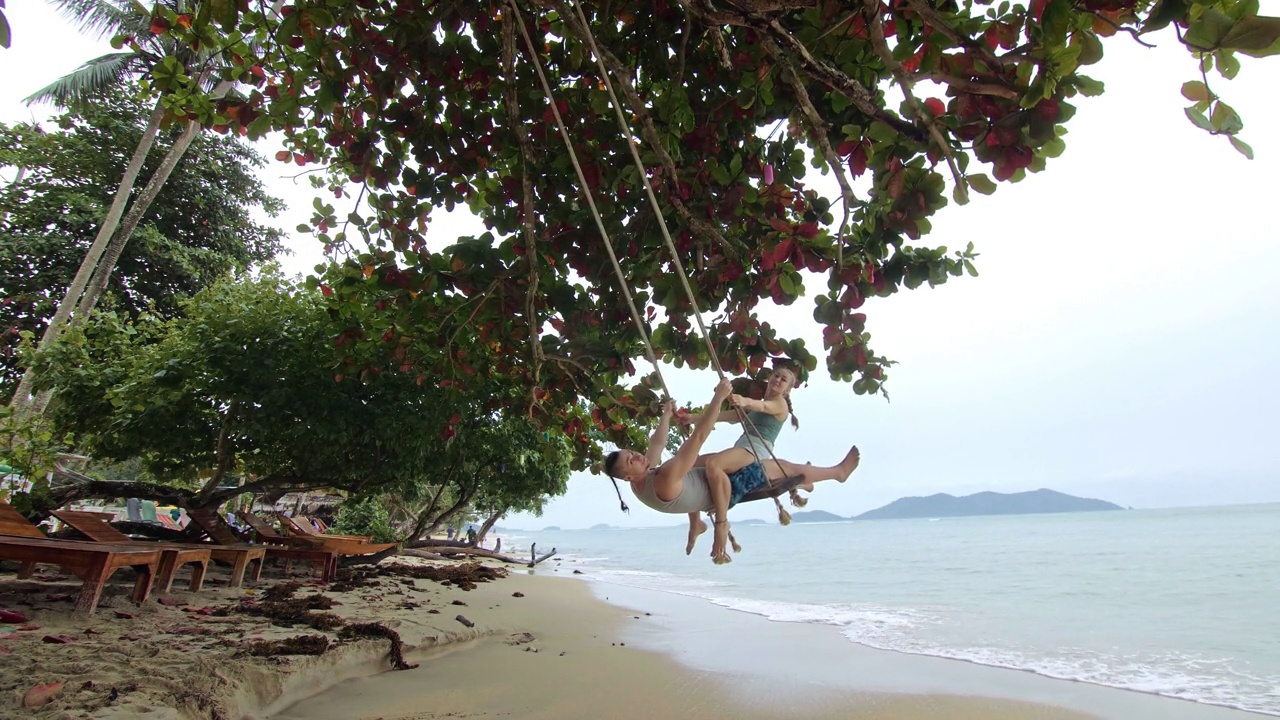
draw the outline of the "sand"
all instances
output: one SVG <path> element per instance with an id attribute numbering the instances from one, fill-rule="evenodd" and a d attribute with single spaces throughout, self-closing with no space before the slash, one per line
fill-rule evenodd
<path id="1" fill-rule="evenodd" d="M 270 570 L 251 592 L 217 586 L 226 580 L 214 569 L 201 593 L 172 592 L 166 601 L 135 608 L 127 600 L 127 578 L 120 578 L 94 619 L 76 620 L 58 593 L 74 592 L 74 583 L 21 582 L 0 574 L 0 609 L 23 610 L 39 630 L 0 629 L 0 717 L 297 719 L 558 718 L 846 718 L 858 720 L 1073 720 L 1092 717 L 1218 719 L 1230 711 L 966 664 L 870 650 L 845 641 L 832 627 L 779 623 L 714 607 L 702 601 L 587 582 L 553 560 L 532 571 L 512 565 L 510 576 L 466 590 L 428 580 L 388 576 L 356 589 L 302 585 L 294 597 L 318 593 L 339 603 L 327 610 L 348 623 L 377 621 L 396 631 L 405 643 L 406 658 L 416 669 L 390 670 L 387 639 L 340 640 L 339 633 L 273 626 L 268 618 L 219 613 L 248 596 L 259 599 L 281 580 Z M 320 656 L 251 657 L 244 652 L 249 642 L 304 635 L 326 635 L 333 647 Z M 65 682 L 48 706 L 23 709 L 22 697 L 33 684 Z M 443 564 L 402 557 L 383 561 L 420 567 Z M 67 636 L 69 644 L 42 642 L 45 636 Z"/>

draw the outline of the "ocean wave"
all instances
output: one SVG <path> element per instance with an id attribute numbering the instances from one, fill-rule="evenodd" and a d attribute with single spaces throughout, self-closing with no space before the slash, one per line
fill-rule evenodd
<path id="1" fill-rule="evenodd" d="M 870 604 L 807 604 L 724 596 L 715 586 L 730 585 L 661 573 L 620 569 L 596 569 L 598 580 L 703 599 L 726 609 L 753 614 L 777 622 L 835 625 L 848 640 L 875 649 L 970 662 L 985 666 L 1024 671 L 1056 679 L 1075 681 L 1271 715 L 1280 716 L 1280 678 L 1250 673 L 1231 658 L 1208 658 L 1185 653 L 1109 654 L 1082 648 L 1056 647 L 1053 655 L 1021 648 L 947 645 L 937 639 L 952 621 L 942 609 L 892 607 Z"/>
<path id="2" fill-rule="evenodd" d="M 836 625 L 848 640 L 877 649 L 972 662 L 981 665 L 1030 672 L 1048 677 L 1082 682 L 1265 714 L 1280 716 L 1280 677 L 1268 677 L 1245 672 L 1233 658 L 1207 658 L 1185 653 L 1153 653 L 1145 655 L 1106 654 L 1084 648 L 1057 648 L 1054 656 L 1013 648 L 945 646 L 928 637 L 931 630 L 947 624 L 946 616 L 935 610 L 920 608 L 894 608 L 872 605 L 844 604 L 807 604 L 707 596 L 707 600 L 719 606 L 761 616 L 772 621 Z"/>

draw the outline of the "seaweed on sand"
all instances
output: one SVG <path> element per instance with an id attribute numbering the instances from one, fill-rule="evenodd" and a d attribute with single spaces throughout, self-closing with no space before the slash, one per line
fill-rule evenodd
<path id="1" fill-rule="evenodd" d="M 365 638 L 387 638 L 391 643 L 389 658 L 394 670 L 406 670 L 416 668 L 418 664 L 410 664 L 405 661 L 403 653 L 403 642 L 398 633 L 382 623 L 360 623 L 346 625 L 340 632 L 341 637 L 350 639 Z"/>

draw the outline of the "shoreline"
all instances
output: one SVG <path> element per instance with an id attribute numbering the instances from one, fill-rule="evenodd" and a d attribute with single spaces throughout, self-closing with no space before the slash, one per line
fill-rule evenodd
<path id="1" fill-rule="evenodd" d="M 71 617 L 55 583 L 0 580 L 0 607 L 31 608 L 32 628 L 0 627 L 0 656 L 11 671 L 0 682 L 0 716 L 117 718 L 263 720 L 339 719 L 426 720 L 439 717 L 644 718 L 671 715 L 692 720 L 784 718 L 874 720 L 1144 720 L 1245 720 L 1272 716 L 963 661 L 877 649 L 848 640 L 837 626 L 775 621 L 696 597 L 620 585 L 573 571 L 573 563 L 554 560 L 535 569 L 505 566 L 508 576 L 467 589 L 433 580 L 385 573 L 372 582 L 323 586 L 301 577 L 298 599 L 318 592 L 335 602 L 331 612 L 345 623 L 380 622 L 400 634 L 411 669 L 391 672 L 386 638 L 342 640 L 337 629 L 282 628 L 270 619 L 224 612 L 247 597 L 262 601 L 287 580 L 270 576 L 251 591 L 206 585 L 201 593 L 174 592 L 139 609 L 122 601 L 120 581 L 104 609 L 91 619 Z M 284 655 L 251 658 L 245 650 L 252 642 L 326 634 L 332 648 L 320 656 Z M 22 708 L 23 695 L 33 684 L 66 682 L 50 704 L 34 711 Z M 400 555 L 382 565 L 462 567 L 463 563 L 433 563 Z M 71 638 L 66 644 L 40 639 L 45 634 Z"/>
<path id="2" fill-rule="evenodd" d="M 757 655 L 787 656 L 788 683 L 807 682 L 813 689 L 834 688 L 886 693 L 965 695 L 1039 703 L 1109 720 L 1152 718 L 1163 720 L 1241 720 L 1271 718 L 1275 715 L 1068 678 L 1057 678 L 1025 669 L 987 665 L 971 660 L 877 648 L 845 638 L 836 625 L 773 620 L 749 611 L 722 606 L 700 597 L 634 587 L 587 577 L 597 599 L 627 607 L 668 607 L 658 622 L 630 633 L 627 640 L 641 647 L 666 653 L 693 668 L 739 676 L 778 679 L 779 672 L 758 673 L 740 659 Z M 727 649 L 723 640 L 715 651 L 708 645 L 687 640 L 709 632 L 730 640 Z M 804 653 L 794 651 L 795 646 L 806 648 Z"/>
<path id="3" fill-rule="evenodd" d="M 735 672 L 691 667 L 661 649 L 649 647 L 643 638 L 661 630 L 668 607 L 653 598 L 639 604 L 620 604 L 597 597 L 592 583 L 574 582 L 566 567 L 552 567 L 529 573 L 517 571 L 499 583 L 473 591 L 477 600 L 495 601 L 518 592 L 525 596 L 478 621 L 491 623 L 492 634 L 411 670 L 338 683 L 329 690 L 268 716 L 274 720 L 334 720 L 343 719 L 420 720 L 449 717 L 592 718 L 647 718 L 669 716 L 701 720 L 731 717 L 749 720 L 790 717 L 812 720 L 929 720 L 1085 720 L 1089 714 L 1018 700 L 943 693 L 908 693 L 829 688 L 818 697 L 807 688 L 791 688 L 788 677 L 771 678 L 767 686 Z M 512 645 L 512 637 L 531 637 L 528 643 Z"/>

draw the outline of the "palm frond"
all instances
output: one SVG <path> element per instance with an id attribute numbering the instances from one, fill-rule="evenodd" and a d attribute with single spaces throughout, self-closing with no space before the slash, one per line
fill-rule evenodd
<path id="1" fill-rule="evenodd" d="M 92 94 L 103 89 L 120 83 L 126 75 L 141 67 L 143 58 L 130 51 L 125 51 L 104 55 L 88 61 L 72 72 L 60 78 L 26 98 L 25 102 L 30 105 L 42 102 L 48 102 L 60 107 L 73 108 L 87 101 Z"/>
<path id="2" fill-rule="evenodd" d="M 108 0 L 51 0 L 50 4 L 54 5 L 63 17 L 77 25 L 81 31 L 100 39 L 119 34 L 137 34 L 149 27 L 150 13 L 141 12 L 142 8 L 139 4 L 129 2 L 119 3 Z"/>

